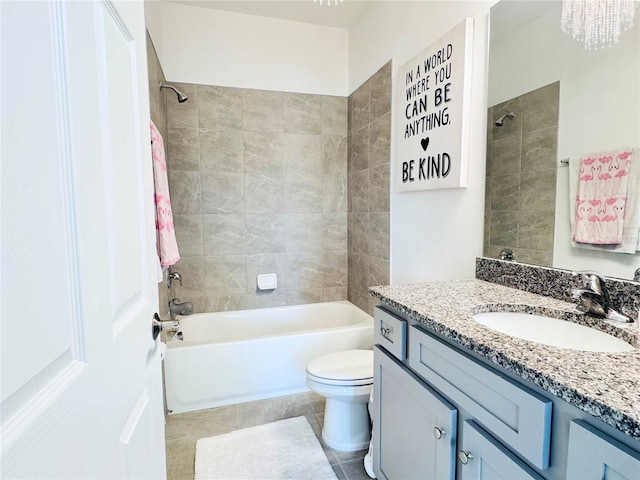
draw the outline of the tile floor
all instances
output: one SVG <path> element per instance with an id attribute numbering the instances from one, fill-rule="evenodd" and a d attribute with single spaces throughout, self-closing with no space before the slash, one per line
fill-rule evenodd
<path id="1" fill-rule="evenodd" d="M 194 468 L 195 443 L 200 438 L 226 433 L 236 430 L 302 415 L 306 417 L 317 436 L 320 440 L 324 408 L 324 398 L 312 392 L 299 394 L 187 413 L 167 416 L 166 432 L 167 480 L 193 480 Z M 369 480 L 363 466 L 363 460 L 366 450 L 354 452 L 338 452 L 321 443 L 325 454 L 339 480 Z"/>

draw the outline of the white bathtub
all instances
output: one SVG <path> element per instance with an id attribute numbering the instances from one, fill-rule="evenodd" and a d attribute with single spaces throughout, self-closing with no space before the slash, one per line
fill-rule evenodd
<path id="1" fill-rule="evenodd" d="M 167 407 L 171 413 L 179 413 L 308 391 L 305 382 L 305 368 L 309 361 L 323 354 L 346 349 L 371 349 L 373 340 L 373 318 L 347 301 L 332 302 L 228 312 L 196 314 L 180 318 L 183 341 L 176 339 L 169 341 L 164 364 Z"/>

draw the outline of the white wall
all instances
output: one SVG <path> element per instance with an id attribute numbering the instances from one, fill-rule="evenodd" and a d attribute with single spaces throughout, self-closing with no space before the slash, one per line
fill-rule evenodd
<path id="1" fill-rule="evenodd" d="M 164 3 L 159 0 L 144 0 L 144 13 L 146 30 L 148 30 L 157 54 L 162 64 L 162 56 L 163 52 L 162 47 L 162 4 Z"/>
<path id="2" fill-rule="evenodd" d="M 394 176 L 396 118 L 392 120 L 391 237 L 391 283 L 396 284 L 433 280 L 473 278 L 475 273 L 475 257 L 482 255 L 485 179 L 486 124 L 487 26 L 489 9 L 496 1 L 449 2 L 381 2 L 366 17 L 350 30 L 350 66 L 349 70 L 350 92 L 355 89 L 389 59 L 393 58 L 394 78 L 399 67 L 467 17 L 475 17 L 470 124 L 471 128 L 468 188 L 418 192 L 398 193 L 394 191 L 395 180 Z"/>
<path id="3" fill-rule="evenodd" d="M 491 46 L 489 101 L 490 106 L 556 81 L 560 81 L 558 148 L 558 159 L 625 147 L 640 147 L 640 27 L 637 22 L 633 28 L 622 35 L 620 43 L 613 48 L 588 52 L 581 44 L 560 31 L 560 7 L 508 36 L 506 40 Z M 557 179 L 555 229 L 553 266 L 560 268 L 579 270 L 594 269 L 609 275 L 630 278 L 640 263 L 640 255 L 616 254 L 572 248 L 570 242 L 568 178 L 568 167 L 559 167 Z"/>
<path id="4" fill-rule="evenodd" d="M 346 29 L 320 26 L 297 22 L 170 3 L 161 2 L 162 28 L 156 30 L 161 36 L 158 53 L 167 81 L 245 88 L 343 96 L 348 95 L 348 33 Z M 156 44 L 156 37 L 150 28 L 150 34 Z"/>

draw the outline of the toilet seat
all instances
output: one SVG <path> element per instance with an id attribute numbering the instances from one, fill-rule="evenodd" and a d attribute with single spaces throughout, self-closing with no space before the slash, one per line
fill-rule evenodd
<path id="1" fill-rule="evenodd" d="M 306 370 L 307 376 L 310 380 L 327 385 L 346 386 L 354 386 L 369 385 L 373 384 L 373 350 L 348 350 L 328 354 L 317 358 L 308 364 Z"/>

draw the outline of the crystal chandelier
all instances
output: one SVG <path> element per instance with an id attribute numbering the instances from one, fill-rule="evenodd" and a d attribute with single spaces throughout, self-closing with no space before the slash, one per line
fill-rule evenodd
<path id="1" fill-rule="evenodd" d="M 612 46 L 618 43 L 620 34 L 632 26 L 635 9 L 635 0 L 563 0 L 561 19 L 561 30 L 565 33 L 572 35 L 574 39 L 584 42 L 586 49 L 590 50 Z"/>
<path id="2" fill-rule="evenodd" d="M 314 0 L 314 3 L 321 5 L 323 5 L 323 0 Z M 333 4 L 336 5 L 343 2 L 343 0 L 333 0 Z M 327 6 L 331 6 L 332 4 L 332 0 L 326 0 L 326 4 Z"/>

